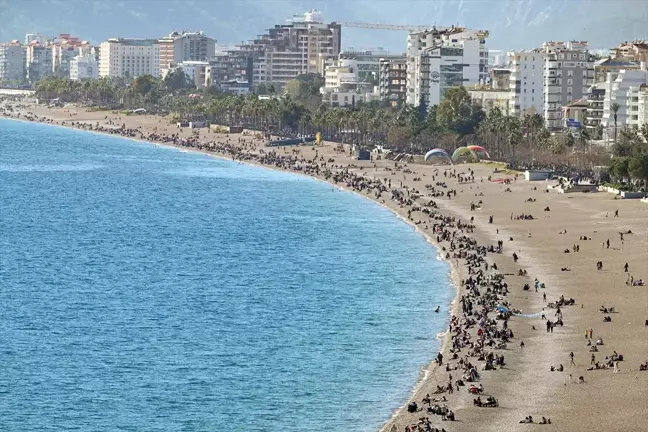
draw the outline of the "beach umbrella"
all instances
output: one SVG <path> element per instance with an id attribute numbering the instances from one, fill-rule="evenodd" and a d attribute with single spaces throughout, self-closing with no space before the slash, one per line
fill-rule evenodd
<path id="1" fill-rule="evenodd" d="M 504 313 L 508 313 L 509 311 L 510 310 L 505 307 L 501 306 L 497 306 L 496 309 L 500 312 Z"/>
<path id="2" fill-rule="evenodd" d="M 477 153 L 467 147 L 458 147 L 454 152 L 452 156 L 452 161 L 457 161 L 460 157 L 474 156 L 475 159 L 479 160 Z"/>
<path id="3" fill-rule="evenodd" d="M 467 146 L 467 148 L 475 152 L 485 153 L 486 157 L 490 159 L 489 153 L 487 151 L 484 147 L 477 145 L 469 145 L 471 146 Z"/>
<path id="4" fill-rule="evenodd" d="M 424 160 L 427 161 L 432 159 L 433 158 L 440 158 L 447 159 L 452 165 L 452 159 L 448 153 L 444 150 L 439 148 L 436 148 L 429 151 L 425 154 Z"/>

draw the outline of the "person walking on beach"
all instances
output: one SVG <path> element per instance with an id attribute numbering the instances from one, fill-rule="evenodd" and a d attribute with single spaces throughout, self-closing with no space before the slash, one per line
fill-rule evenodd
<path id="1" fill-rule="evenodd" d="M 574 365 L 575 367 L 574 357 L 574 353 L 572 352 L 571 351 L 569 355 L 570 359 L 570 365 Z"/>
<path id="2" fill-rule="evenodd" d="M 624 266 L 624 272 L 627 273 L 628 273 L 629 269 L 629 264 L 626 262 Z"/>
<path id="3" fill-rule="evenodd" d="M 521 341 L 520 346 L 520 352 L 524 352 L 523 351 L 525 345 L 523 341 Z"/>
<path id="4" fill-rule="evenodd" d="M 619 209 L 615 210 L 614 216 L 615 218 L 619 217 L 618 212 L 619 214 L 619 210 L 617 210 Z"/>

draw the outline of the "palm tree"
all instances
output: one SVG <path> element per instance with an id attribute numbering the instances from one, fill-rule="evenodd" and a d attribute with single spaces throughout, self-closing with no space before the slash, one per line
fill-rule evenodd
<path id="1" fill-rule="evenodd" d="M 614 102 L 610 105 L 610 109 L 613 114 L 614 122 L 614 144 L 618 143 L 617 142 L 617 117 L 620 106 L 618 103 Z"/>

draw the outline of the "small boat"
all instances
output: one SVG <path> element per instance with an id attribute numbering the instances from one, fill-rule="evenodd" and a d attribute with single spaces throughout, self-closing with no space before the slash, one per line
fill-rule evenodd
<path id="1" fill-rule="evenodd" d="M 441 312 L 440 311 L 440 306 L 437 306 L 437 307 L 434 312 L 437 313 Z"/>

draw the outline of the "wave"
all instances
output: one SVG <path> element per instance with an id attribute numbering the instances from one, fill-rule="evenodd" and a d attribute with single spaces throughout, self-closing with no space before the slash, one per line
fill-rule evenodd
<path id="1" fill-rule="evenodd" d="M 98 170 L 105 167 L 102 165 L 85 164 L 69 165 L 57 165 L 35 164 L 24 165 L 10 164 L 0 164 L 0 172 L 63 172 L 86 171 Z"/>

